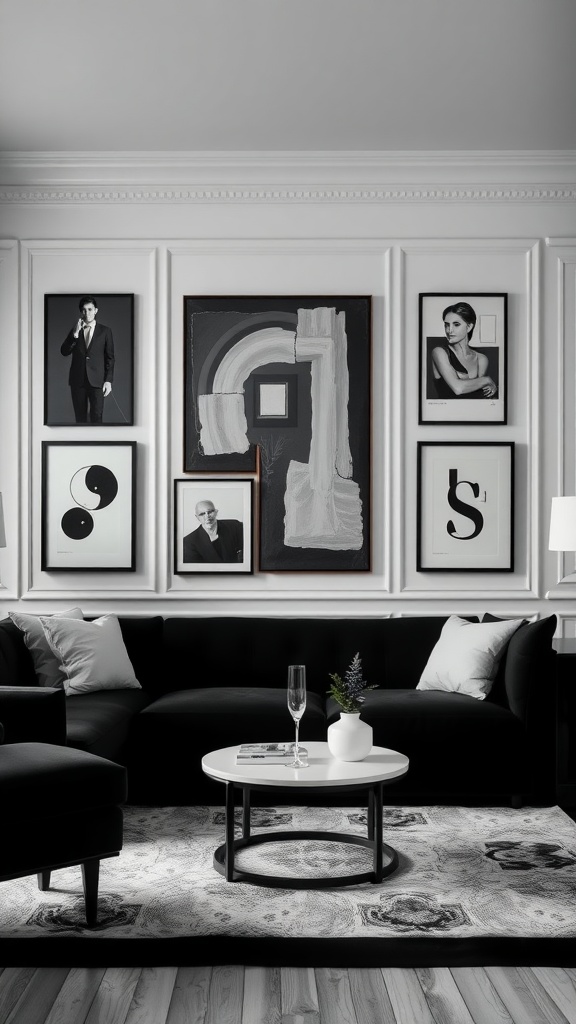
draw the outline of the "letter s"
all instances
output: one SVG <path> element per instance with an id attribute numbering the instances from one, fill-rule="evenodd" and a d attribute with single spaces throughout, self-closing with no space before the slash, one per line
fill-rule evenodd
<path id="1" fill-rule="evenodd" d="M 458 481 L 457 476 L 457 469 L 449 469 L 449 488 L 447 494 L 449 505 L 457 512 L 472 520 L 475 525 L 474 531 L 467 535 L 459 535 L 452 520 L 449 520 L 447 524 L 447 531 L 452 538 L 457 539 L 472 539 L 480 534 L 483 527 L 484 522 L 482 514 L 479 510 L 459 499 L 456 492 L 459 483 L 466 484 L 471 487 L 474 498 L 479 498 L 480 488 L 478 484 L 467 481 Z"/>

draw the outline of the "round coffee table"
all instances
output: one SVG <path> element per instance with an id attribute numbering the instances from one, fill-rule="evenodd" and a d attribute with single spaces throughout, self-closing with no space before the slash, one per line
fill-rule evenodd
<path id="1" fill-rule="evenodd" d="M 229 881 L 241 881 L 259 885 L 298 889 L 326 888 L 368 882 L 378 883 L 397 868 L 398 853 L 383 841 L 383 786 L 406 774 L 410 759 L 396 751 L 376 746 L 363 761 L 342 762 L 332 758 L 326 742 L 306 742 L 309 766 L 300 770 L 274 764 L 236 765 L 237 746 L 222 748 L 209 753 L 202 758 L 202 769 L 210 777 L 225 784 L 225 842 L 214 852 L 214 868 Z M 366 837 L 343 833 L 319 831 L 268 832 L 250 835 L 250 795 L 252 789 L 276 789 L 350 791 L 368 789 L 368 820 Z M 235 853 L 247 847 L 269 842 L 303 841 L 312 839 L 361 846 L 372 850 L 372 871 L 327 878 L 280 877 L 241 870 L 235 866 Z M 234 839 L 235 788 L 242 792 L 242 838 Z"/>

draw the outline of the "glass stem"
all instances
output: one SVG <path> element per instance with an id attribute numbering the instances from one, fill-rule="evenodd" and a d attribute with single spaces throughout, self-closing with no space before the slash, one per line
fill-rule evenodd
<path id="1" fill-rule="evenodd" d="M 299 721 L 297 718 L 295 721 L 295 746 L 294 757 L 297 762 L 299 759 Z"/>

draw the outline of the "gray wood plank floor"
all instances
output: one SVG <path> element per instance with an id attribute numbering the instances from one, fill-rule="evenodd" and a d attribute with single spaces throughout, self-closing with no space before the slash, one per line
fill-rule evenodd
<path id="1" fill-rule="evenodd" d="M 225 966 L 138 968 L 0 968 L 0 1024 L 576 1024 L 576 968 L 545 967 L 405 968 L 296 968 Z"/>

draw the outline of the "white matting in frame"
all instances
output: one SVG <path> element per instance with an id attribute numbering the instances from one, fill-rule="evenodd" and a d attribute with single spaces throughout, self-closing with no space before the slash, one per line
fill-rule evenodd
<path id="1" fill-rule="evenodd" d="M 174 481 L 174 572 L 181 575 L 192 574 L 253 574 L 253 479 L 214 479 L 202 477 L 194 479 L 178 479 Z M 210 511 L 210 523 L 206 516 L 206 510 Z"/>
<path id="2" fill-rule="evenodd" d="M 419 423 L 444 424 L 456 423 L 503 424 L 507 423 L 507 293 L 419 293 Z M 462 336 L 457 335 L 459 325 L 462 329 Z"/>
<path id="3" fill-rule="evenodd" d="M 481 442 L 418 442 L 418 496 L 417 571 L 513 571 L 514 551 L 514 442 L 485 443 Z"/>
<path id="4" fill-rule="evenodd" d="M 41 568 L 45 571 L 135 571 L 135 466 L 136 442 L 42 442 L 42 553 Z"/>

